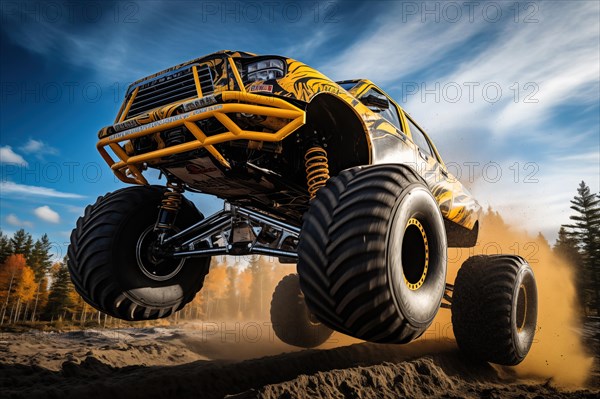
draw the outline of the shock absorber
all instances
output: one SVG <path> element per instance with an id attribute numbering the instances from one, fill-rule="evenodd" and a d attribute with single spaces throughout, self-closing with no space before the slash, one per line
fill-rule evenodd
<path id="1" fill-rule="evenodd" d="M 158 217 L 155 226 L 155 231 L 165 231 L 170 230 L 173 228 L 176 217 L 180 209 L 182 201 L 182 194 L 184 190 L 183 184 L 178 181 L 168 180 L 166 185 L 167 189 L 164 194 L 159 210 Z"/>
<path id="2" fill-rule="evenodd" d="M 314 146 L 307 150 L 304 158 L 307 177 L 307 181 L 308 191 L 311 197 L 311 199 L 315 197 L 317 191 L 326 184 L 326 182 L 329 178 L 329 171 L 328 158 L 326 150 L 319 146 Z"/>

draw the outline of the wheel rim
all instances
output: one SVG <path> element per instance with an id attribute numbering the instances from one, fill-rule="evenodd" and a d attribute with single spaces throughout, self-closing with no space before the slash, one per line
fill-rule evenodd
<path id="1" fill-rule="evenodd" d="M 527 319 L 527 305 L 528 307 L 527 298 L 527 290 L 524 284 L 521 284 L 519 288 L 517 298 L 516 319 L 516 323 L 518 332 L 521 332 L 525 326 Z"/>
<path id="2" fill-rule="evenodd" d="M 155 251 L 152 247 L 156 241 L 156 234 L 154 231 L 154 225 L 151 225 L 143 232 L 138 240 L 136 247 L 136 258 L 138 267 L 146 277 L 156 281 L 165 281 L 170 279 L 177 275 L 182 269 L 185 259 L 160 259 L 155 256 Z"/>
<path id="3" fill-rule="evenodd" d="M 410 218 L 405 228 L 401 252 L 403 269 L 404 281 L 406 285 L 410 290 L 415 291 L 422 287 L 426 279 L 429 265 L 429 244 L 425 230 L 422 224 L 415 218 Z"/>

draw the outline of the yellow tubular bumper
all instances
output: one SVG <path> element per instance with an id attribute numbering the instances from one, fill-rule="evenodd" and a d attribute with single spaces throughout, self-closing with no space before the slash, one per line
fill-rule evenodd
<path id="1" fill-rule="evenodd" d="M 279 98 L 269 97 L 238 91 L 226 91 L 220 93 L 223 102 L 201 108 L 112 134 L 101 139 L 97 144 L 97 149 L 119 179 L 125 183 L 138 184 L 149 184 L 142 174 L 144 163 L 168 156 L 189 151 L 200 148 L 204 148 L 224 166 L 229 168 L 229 164 L 214 146 L 228 141 L 244 139 L 249 140 L 275 142 L 280 141 L 300 127 L 305 124 L 305 111 Z M 184 125 L 196 139 L 191 141 L 142 154 L 129 156 L 124 149 L 124 144 L 130 140 Z M 242 113 L 289 119 L 288 123 L 274 133 L 243 130 L 226 114 Z M 215 117 L 228 131 L 208 136 L 194 122 Z M 115 161 L 105 147 L 109 147 L 119 160 Z"/>

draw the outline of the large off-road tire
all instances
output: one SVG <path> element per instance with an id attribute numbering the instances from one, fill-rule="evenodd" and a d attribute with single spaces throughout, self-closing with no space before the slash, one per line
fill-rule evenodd
<path id="1" fill-rule="evenodd" d="M 421 178 L 408 166 L 392 164 L 353 168 L 342 172 L 320 189 L 305 216 L 298 247 L 298 271 L 302 290 L 309 308 L 324 324 L 347 335 L 374 342 L 406 343 L 421 335 L 431 323 L 439 308 L 445 287 L 447 251 L 443 219 L 436 201 Z"/>
<path id="2" fill-rule="evenodd" d="M 274 291 L 271 303 L 270 315 L 273 329 L 277 337 L 287 344 L 305 348 L 310 348 L 318 346 L 325 342 L 331 335 L 333 331 L 318 320 L 312 315 L 306 305 L 303 294 L 300 288 L 299 279 L 297 274 L 291 274 L 286 276 L 279 282 Z"/>
<path id="3" fill-rule="evenodd" d="M 471 357 L 481 360 L 503 365 L 516 365 L 524 359 L 530 349 L 535 333 L 537 317 L 537 290 L 534 274 L 528 263 L 522 257 L 510 255 L 473 256 L 465 261 L 459 271 L 455 282 L 452 303 L 452 320 L 454 333 L 460 349 Z"/>
<path id="4" fill-rule="evenodd" d="M 165 317 L 180 309 L 193 299 L 202 286 L 210 262 L 209 258 L 181 260 L 152 258 L 148 246 L 154 239 L 153 228 L 165 188 L 157 186 L 136 186 L 122 189 L 98 198 L 95 204 L 88 206 L 71 234 L 67 265 L 76 290 L 90 305 L 112 316 L 127 320 L 145 320 Z M 175 224 L 180 230 L 204 218 L 190 201 L 185 198 Z"/>

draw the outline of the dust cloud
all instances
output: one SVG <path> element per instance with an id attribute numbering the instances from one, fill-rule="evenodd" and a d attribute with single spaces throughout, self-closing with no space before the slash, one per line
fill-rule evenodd
<path id="1" fill-rule="evenodd" d="M 538 289 L 538 325 L 531 351 L 522 363 L 512 369 L 520 376 L 552 379 L 553 384 L 564 386 L 583 386 L 592 368 L 593 358 L 582 344 L 576 289 L 574 283 L 574 269 L 553 253 L 544 237 L 533 237 L 526 233 L 506 224 L 498 214 L 492 211 L 484 214 L 477 246 L 472 248 L 449 249 L 448 282 L 453 282 L 460 266 L 469 256 L 502 253 L 520 255 L 528 261 L 534 270 Z M 451 324 L 449 310 L 441 309 L 429 330 L 424 335 L 423 339 L 454 339 Z"/>
<path id="2" fill-rule="evenodd" d="M 583 387 L 593 366 L 593 358 L 582 344 L 576 289 L 574 285 L 574 269 L 553 253 L 544 237 L 533 237 L 525 232 L 506 224 L 497 212 L 489 210 L 483 214 L 478 244 L 473 248 L 451 248 L 448 252 L 448 282 L 453 283 L 461 264 L 470 256 L 485 254 L 515 254 L 524 257 L 534 270 L 538 288 L 538 324 L 532 348 L 525 360 L 518 366 L 504 369 L 509 373 L 524 378 L 552 379 L 553 384 L 566 387 Z M 270 327 L 268 311 L 264 311 L 259 318 L 239 318 L 234 321 L 219 321 L 205 333 L 214 333 L 219 339 L 211 339 L 211 353 L 218 353 L 220 358 L 248 359 L 254 356 L 272 355 L 276 353 L 296 351 L 300 349 L 287 345 L 277 339 Z M 430 327 L 418 341 L 438 341 L 445 345 L 454 345 L 450 309 L 441 309 Z M 295 272 L 295 266 L 271 264 L 267 268 L 269 275 L 268 282 L 262 287 L 266 309 L 274 288 L 283 276 Z M 330 349 L 355 344 L 362 341 L 335 332 L 319 349 Z M 260 326 L 262 338 L 254 341 L 253 322 Z M 201 329 L 206 329 L 210 322 L 205 320 Z M 245 327 L 250 331 L 250 338 L 245 335 Z"/>

